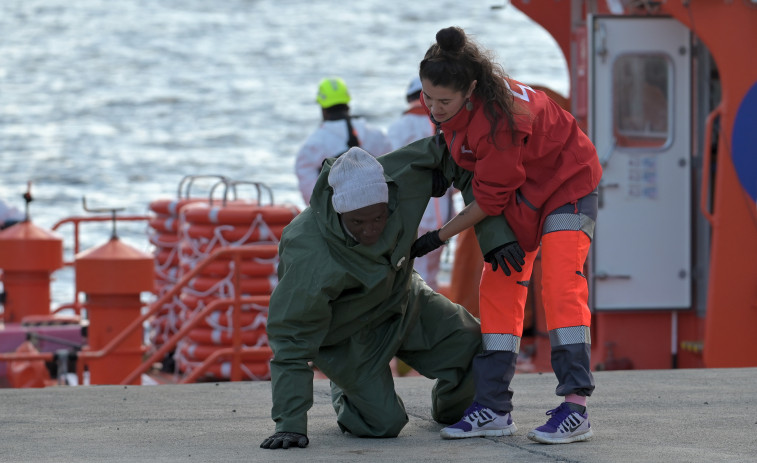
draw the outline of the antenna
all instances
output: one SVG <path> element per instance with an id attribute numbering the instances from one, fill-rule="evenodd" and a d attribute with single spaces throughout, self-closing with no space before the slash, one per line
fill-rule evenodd
<path id="1" fill-rule="evenodd" d="M 22 196 L 25 201 L 25 216 L 24 221 L 27 222 L 30 220 L 30 204 L 33 200 L 31 193 L 31 188 L 32 182 L 30 179 L 27 183 L 27 190 Z"/>
<path id="2" fill-rule="evenodd" d="M 83 208 L 86 212 L 90 212 L 99 213 L 107 212 L 111 213 L 112 221 L 112 232 L 111 239 L 118 239 L 116 228 L 116 213 L 125 209 L 124 207 L 118 208 L 88 208 L 85 195 L 82 198 L 82 204 Z"/>

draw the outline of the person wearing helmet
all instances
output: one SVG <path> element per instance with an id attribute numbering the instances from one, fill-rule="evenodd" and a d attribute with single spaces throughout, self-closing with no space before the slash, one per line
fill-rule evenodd
<path id="1" fill-rule="evenodd" d="M 320 172 L 322 163 L 326 158 L 340 155 L 351 147 L 358 146 L 374 156 L 379 156 L 391 151 L 391 145 L 385 133 L 382 129 L 368 125 L 364 119 L 351 117 L 349 105 L 351 98 L 348 88 L 342 78 L 336 77 L 323 78 L 319 83 L 316 100 L 322 110 L 322 121 L 319 126 L 306 140 L 298 152 L 295 161 L 295 170 L 298 180 L 298 185 L 305 204 L 309 205 L 313 188 Z"/>
<path id="2" fill-rule="evenodd" d="M 416 76 L 411 79 L 405 93 L 406 95 L 407 107 L 399 118 L 394 121 L 388 128 L 388 136 L 394 150 L 398 149 L 415 141 L 434 135 L 435 128 L 420 102 L 420 97 L 422 89 L 420 78 Z M 448 189 L 443 196 L 432 198 L 425 211 L 418 230 L 419 235 L 440 228 L 454 215 L 455 211 L 452 197 L 454 193 L 454 189 Z M 438 291 L 439 286 L 437 276 L 439 271 L 443 248 L 438 248 L 415 260 L 415 269 L 432 289 Z"/>

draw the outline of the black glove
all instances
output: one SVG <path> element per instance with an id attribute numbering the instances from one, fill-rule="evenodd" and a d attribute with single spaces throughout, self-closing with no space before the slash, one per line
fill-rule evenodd
<path id="1" fill-rule="evenodd" d="M 517 241 L 513 241 L 498 247 L 487 253 L 484 260 L 492 265 L 492 271 L 496 271 L 499 266 L 506 275 L 510 276 L 511 272 L 507 264 L 509 263 L 516 272 L 522 272 L 522 265 L 525 265 L 524 256 L 525 258 L 525 253 L 520 246 Z"/>
<path id="2" fill-rule="evenodd" d="M 434 197 L 443 197 L 449 187 L 447 180 L 440 169 L 433 169 L 432 172 L 432 190 L 431 195 Z"/>
<path id="3" fill-rule="evenodd" d="M 439 239 L 439 230 L 433 230 L 418 238 L 412 245 L 410 257 L 411 259 L 422 256 L 440 247 L 446 243 Z"/>
<path id="4" fill-rule="evenodd" d="M 306 435 L 292 432 L 277 432 L 266 439 L 261 443 L 260 447 L 267 449 L 276 449 L 280 448 L 287 449 L 291 446 L 297 445 L 297 447 L 304 448 L 308 445 L 309 441 Z"/>

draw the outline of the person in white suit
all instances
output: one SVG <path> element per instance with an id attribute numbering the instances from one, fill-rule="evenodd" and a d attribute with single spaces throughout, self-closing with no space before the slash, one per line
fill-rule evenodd
<path id="1" fill-rule="evenodd" d="M 305 204 L 309 206 L 312 191 L 321 170 L 322 163 L 326 158 L 339 156 L 350 148 L 357 146 L 376 157 L 391 151 L 391 145 L 383 129 L 369 125 L 363 118 L 351 116 L 349 105 L 351 98 L 348 88 L 341 77 L 323 78 L 319 83 L 316 99 L 322 110 L 322 121 L 319 126 L 306 140 L 297 154 L 295 162 L 295 170 L 298 180 L 298 185 Z"/>

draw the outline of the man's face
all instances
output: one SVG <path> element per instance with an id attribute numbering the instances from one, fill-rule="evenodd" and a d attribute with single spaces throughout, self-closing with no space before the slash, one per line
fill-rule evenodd
<path id="1" fill-rule="evenodd" d="M 350 233 L 354 236 L 358 243 L 368 246 L 375 244 L 379 239 L 386 225 L 389 213 L 387 203 L 378 203 L 354 211 L 342 213 L 342 217 L 343 223 Z"/>

